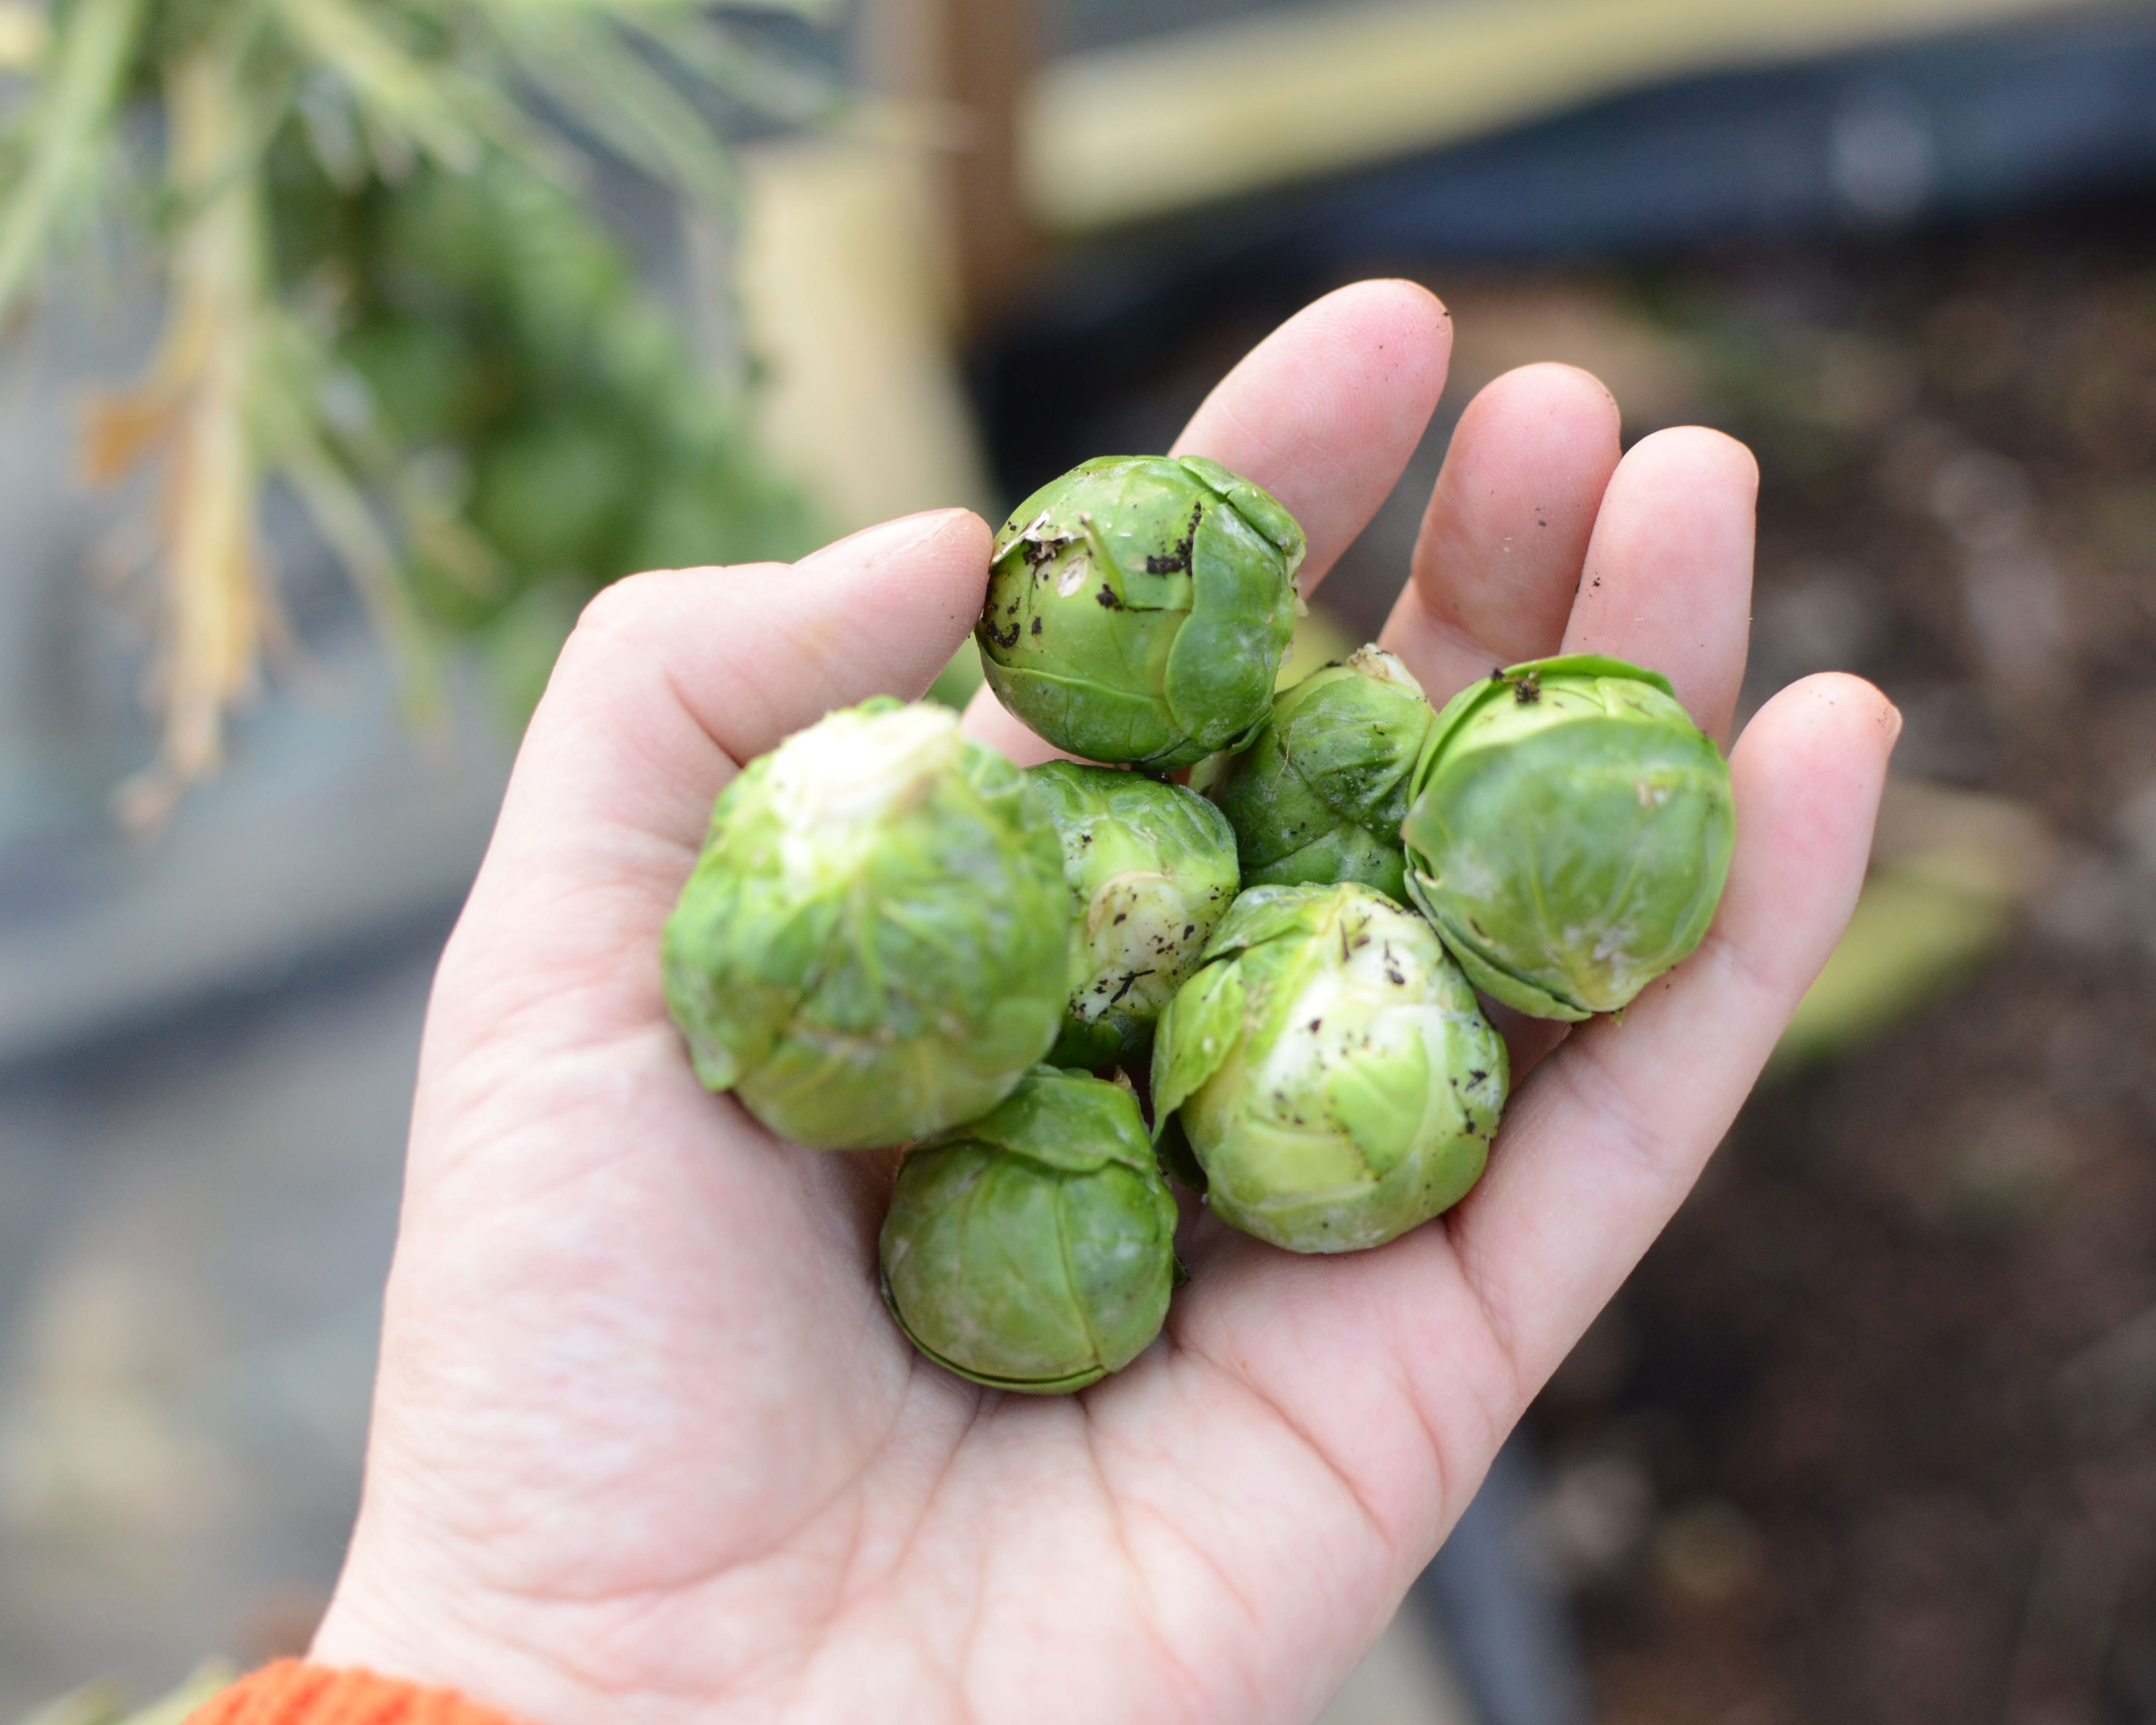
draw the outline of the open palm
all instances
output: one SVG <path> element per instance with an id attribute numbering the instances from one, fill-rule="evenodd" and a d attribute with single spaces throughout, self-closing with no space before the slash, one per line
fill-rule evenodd
<path id="1" fill-rule="evenodd" d="M 1859 883 L 1896 716 L 1868 685 L 1822 676 L 1785 691 L 1757 716 L 1732 754 L 1739 839 L 1727 894 L 1707 942 L 1625 1015 L 1531 1047 L 1486 1178 L 1458 1209 L 1376 1252 L 1299 1259 L 1197 1219 L 1182 1248 L 1192 1271 L 1163 1339 L 1122 1374 L 1068 1399 L 998 1396 L 918 1360 L 880 1306 L 874 1260 L 888 1160 L 793 1148 L 697 1084 L 661 1000 L 658 939 L 719 791 L 740 765 L 829 709 L 881 691 L 916 696 L 971 627 L 987 578 L 988 530 L 955 510 L 872 529 L 793 566 L 669 572 L 623 583 L 587 613 L 532 723 L 486 864 L 440 968 L 427 1032 L 362 1520 L 316 1657 L 451 1686 L 542 1725 L 747 1719 L 1303 1722 L 1320 1710 L 1456 1517 L 1526 1403 L 1678 1205 L 1843 925 Z M 1495 665 L 1565 649 L 1605 651 L 1661 668 L 1710 732 L 1728 726 L 1745 655 L 1754 473 L 1743 449 L 1708 431 L 1661 433 L 1620 459 L 1617 408 L 1584 373 L 1536 366 L 1491 384 L 1462 418 L 1385 640 L 1439 700 Z M 1178 443 L 1269 486 L 1306 525 L 1314 581 L 1363 527 L 1404 467 L 1441 390 L 1450 331 L 1442 307 L 1416 287 L 1373 282 L 1328 296 L 1283 327 L 1217 388 Z M 1024 759 L 1046 751 L 986 707 L 972 726 Z"/>

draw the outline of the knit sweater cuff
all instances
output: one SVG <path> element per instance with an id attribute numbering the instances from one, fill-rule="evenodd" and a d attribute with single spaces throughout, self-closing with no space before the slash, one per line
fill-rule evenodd
<path id="1" fill-rule="evenodd" d="M 191 1716 L 187 1725 L 518 1725 L 510 1716 L 472 1702 L 450 1691 L 425 1688 L 357 1669 L 333 1670 L 290 1661 L 270 1666 L 221 1693 Z"/>

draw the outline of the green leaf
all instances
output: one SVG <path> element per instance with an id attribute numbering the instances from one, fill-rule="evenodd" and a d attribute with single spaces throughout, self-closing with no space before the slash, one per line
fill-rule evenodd
<path id="1" fill-rule="evenodd" d="M 119 1686 L 108 1681 L 89 1685 L 36 1710 L 21 1721 L 19 1725 L 181 1725 L 210 1700 L 238 1681 L 238 1673 L 223 1661 L 206 1661 L 176 1690 L 144 1709 L 131 1714 L 123 1702 Z"/>
<path id="2" fill-rule="evenodd" d="M 1169 710 L 1204 752 L 1237 743 L 1269 714 L 1275 679 L 1292 633 L 1294 589 L 1283 575 L 1280 552 L 1233 506 L 1218 505 L 1206 510 L 1194 536 L 1191 554 L 1191 608 L 1169 654 L 1163 687 Z"/>
<path id="3" fill-rule="evenodd" d="M 1034 1161 L 1045 1168 L 1071 1173 L 1090 1173 L 1112 1162 L 1140 1170 L 1152 1168 L 1154 1158 L 1133 1094 L 1117 1085 L 1044 1064 L 1034 1068 L 1009 1097 L 980 1118 L 951 1130 L 936 1142 L 978 1142 Z"/>
<path id="4" fill-rule="evenodd" d="M 589 22 L 565 14 L 550 18 L 504 19 L 501 35 L 521 70 L 608 146 L 663 182 L 676 186 L 706 210 L 730 217 L 740 205 L 740 182 L 728 153 L 705 116 L 645 58 L 627 47 L 620 33 L 608 22 Z"/>
<path id="5" fill-rule="evenodd" d="M 846 98 L 844 91 L 817 68 L 794 64 L 742 47 L 717 19 L 690 12 L 684 15 L 640 10 L 623 14 L 624 23 L 656 46 L 685 74 L 757 113 L 799 124 L 813 124 L 834 116 Z"/>
<path id="6" fill-rule="evenodd" d="M 479 164 L 484 141 L 511 146 L 528 134 L 529 125 L 497 88 L 439 59 L 423 59 L 399 36 L 394 13 L 379 5 L 362 6 L 352 0 L 273 0 L 277 18 L 301 58 L 347 85 L 366 117 L 412 148 L 457 172 L 469 172 Z"/>
<path id="7" fill-rule="evenodd" d="M 64 222 L 80 217 L 100 201 L 98 182 L 116 107 L 142 30 L 146 0 L 81 0 L 69 10 L 49 54 L 50 73 L 42 82 L 26 116 L 29 141 L 28 164 L 0 203 L 0 317 L 6 316 L 33 275 L 48 261 Z"/>
<path id="8" fill-rule="evenodd" d="M 1246 992 L 1234 964 L 1214 963 L 1200 971 L 1179 991 L 1163 1014 L 1156 1035 L 1151 1083 L 1157 1129 L 1224 1065 L 1242 1033 Z"/>
<path id="9" fill-rule="evenodd" d="M 1389 1036 L 1380 1055 L 1338 1060 L 1326 1068 L 1320 1082 L 1329 1116 L 1344 1132 L 1374 1176 L 1383 1177 L 1413 1148 L 1427 1107 L 1430 1086 L 1428 1050 L 1419 1036 Z"/>

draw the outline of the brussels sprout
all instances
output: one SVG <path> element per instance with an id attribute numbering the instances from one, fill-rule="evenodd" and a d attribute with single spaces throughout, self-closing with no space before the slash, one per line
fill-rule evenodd
<path id="1" fill-rule="evenodd" d="M 1134 763 L 1157 774 L 1189 766 L 1219 748 L 1236 746 L 1265 716 L 1299 604 L 1293 579 L 1305 553 L 1305 536 L 1291 516 L 1266 491 L 1203 458 L 1104 457 L 1089 460 L 1028 497 L 998 533 L 984 610 L 976 629 L 987 680 L 1005 706 L 1054 746 L 1091 760 Z"/>
<path id="2" fill-rule="evenodd" d="M 886 1298 L 904 1331 L 921 1352 L 960 1375 L 993 1387 L 1047 1394 L 1076 1390 L 1129 1363 L 1161 1331 L 1174 1275 L 1175 1202 L 1156 1167 L 1134 1097 L 1119 1085 L 1041 1065 L 992 1113 L 908 1152 L 901 1164 L 879 1246 Z"/>
<path id="3" fill-rule="evenodd" d="M 1399 830 L 1407 811 L 1411 772 L 1435 715 L 1416 680 L 1394 655 L 1370 644 L 1276 696 L 1269 721 L 1209 790 L 1235 829 L 1244 885 L 1362 882 L 1405 904 L 1404 865 Z"/>
<path id="4" fill-rule="evenodd" d="M 732 1091 L 764 1124 L 800 1143 L 829 1149 L 910 1142 L 981 1113 L 1005 1096 L 1053 1043 L 1066 998 L 1070 906 L 1055 825 L 1024 777 L 999 755 L 963 738 L 949 709 L 880 698 L 831 715 L 750 764 L 717 799 L 704 850 L 665 928 L 663 957 L 667 999 L 706 1086 Z"/>
<path id="5" fill-rule="evenodd" d="M 1661 674 L 1599 655 L 1572 655 L 1517 665 L 1461 691 L 1440 713 L 1414 770 L 1413 802 L 1404 827 L 1410 892 L 1477 988 L 1532 1016 L 1576 1021 L 1626 1005 L 1647 983 L 1689 955 L 1706 932 L 1725 883 L 1735 832 L 1728 768 L 1713 742 L 1697 728 Z"/>
<path id="6" fill-rule="evenodd" d="M 1230 1225 L 1293 1251 L 1337 1252 L 1379 1245 L 1439 1214 L 1460 1199 L 1480 1177 L 1507 1091 L 1506 1045 L 1481 1014 L 1471 989 L 1423 920 L 1358 883 L 1255 887 L 1240 896 L 1208 945 L 1204 965 L 1172 1000 L 1159 1023 L 1151 1074 L 1157 1124 L 1170 1166 L 1186 1150 L 1205 1173 L 1209 1206 Z"/>
<path id="7" fill-rule="evenodd" d="M 1150 1050 L 1155 1019 L 1166 1002 L 1198 963 L 1205 942 L 1236 893 L 1238 880 L 1234 836 L 1218 809 L 1186 788 L 1112 768 L 1053 761 L 1028 772 L 1061 836 L 1065 874 L 1074 903 L 1070 992 L 1061 1034 L 1050 1058 L 1057 1065 L 1093 1068 L 1137 1065 Z"/>

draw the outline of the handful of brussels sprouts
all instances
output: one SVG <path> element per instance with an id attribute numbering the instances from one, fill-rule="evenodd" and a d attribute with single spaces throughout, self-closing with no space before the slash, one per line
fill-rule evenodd
<path id="1" fill-rule="evenodd" d="M 705 848 L 665 932 L 665 994 L 700 1077 L 781 1136 L 812 1148 L 903 1150 L 879 1245 L 884 1295 L 900 1327 L 927 1358 L 985 1386 L 1042 1394 L 1077 1390 L 1137 1358 L 1164 1326 L 1178 1266 L 1171 1173 L 1228 1224 L 1290 1251 L 1329 1253 L 1380 1246 L 1458 1203 L 1486 1166 L 1508 1091 L 1507 1053 L 1476 992 L 1532 1016 L 1573 1020 L 1620 1009 L 1697 946 L 1721 897 L 1734 836 L 1727 768 L 1657 672 L 1587 655 L 1502 668 L 1435 711 L 1404 665 L 1373 645 L 1277 694 L 1305 540 L 1290 512 L 1261 488 L 1199 458 L 1097 458 L 1028 498 L 998 536 L 978 638 L 989 686 L 1050 744 L 1086 759 L 1020 770 L 966 737 L 947 710 L 882 697 L 830 715 L 747 766 L 717 800 Z M 1205 797 L 1169 775 L 1224 753 Z"/>

